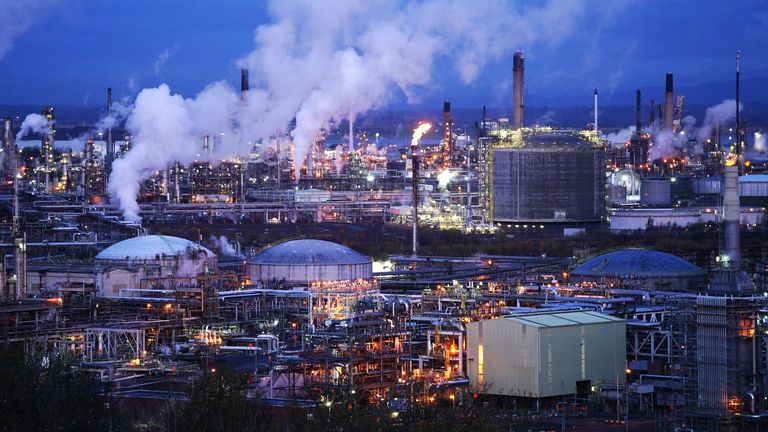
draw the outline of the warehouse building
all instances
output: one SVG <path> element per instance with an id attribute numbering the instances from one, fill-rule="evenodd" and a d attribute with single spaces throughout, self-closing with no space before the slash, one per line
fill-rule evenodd
<path id="1" fill-rule="evenodd" d="M 565 311 L 552 313 L 506 316 L 495 319 L 467 323 L 467 368 L 470 386 L 485 394 L 537 398 L 544 398 L 576 393 L 593 386 L 622 384 L 625 379 L 626 357 L 626 324 L 624 320 L 591 311 Z"/>

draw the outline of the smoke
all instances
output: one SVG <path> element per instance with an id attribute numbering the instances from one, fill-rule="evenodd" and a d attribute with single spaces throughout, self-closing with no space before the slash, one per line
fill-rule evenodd
<path id="1" fill-rule="evenodd" d="M 612 133 L 607 134 L 604 138 L 606 141 L 610 142 L 613 147 L 620 147 L 624 146 L 626 142 L 630 140 L 634 134 L 637 127 L 633 125 L 619 131 Z"/>
<path id="2" fill-rule="evenodd" d="M 766 137 L 764 133 L 758 131 L 754 133 L 754 144 L 753 149 L 757 152 L 763 154 L 768 153 L 768 148 L 766 145 Z"/>
<path id="3" fill-rule="evenodd" d="M 113 102 L 112 107 L 112 112 L 104 114 L 99 120 L 94 128 L 96 133 L 102 133 L 111 128 L 114 128 L 120 125 L 130 114 L 133 107 L 128 100 L 123 100 L 121 101 Z"/>
<path id="4" fill-rule="evenodd" d="M 736 107 L 736 102 L 732 99 L 727 99 L 717 105 L 707 108 L 704 121 L 702 125 L 699 129 L 696 136 L 698 141 L 703 143 L 710 138 L 713 130 L 721 128 L 727 123 L 735 119 Z M 743 104 L 739 104 L 739 109 L 743 109 Z"/>
<path id="5" fill-rule="evenodd" d="M 0 45 L 0 61 L 13 48 L 15 40 L 29 29 L 36 20 L 40 19 L 43 14 L 50 10 L 53 2 L 49 0 L 4 0 L 0 8 Z"/>
<path id="6" fill-rule="evenodd" d="M 402 94 L 412 103 L 418 100 L 417 94 L 430 83 L 434 63 L 440 58 L 456 54 L 453 65 L 464 84 L 474 81 L 488 60 L 498 58 L 512 48 L 531 44 L 537 40 L 556 41 L 569 30 L 575 18 L 582 13 L 577 1 L 552 2 L 541 7 L 520 11 L 499 0 L 468 3 L 460 0 L 434 1 L 410 2 L 401 7 L 397 3 L 382 1 L 367 2 L 345 1 L 331 11 L 324 5 L 309 1 L 294 3 L 273 3 L 271 10 L 278 20 L 275 24 L 261 28 L 257 35 L 258 42 L 280 40 L 273 44 L 261 47 L 248 65 L 258 70 L 264 61 L 276 63 L 281 70 L 289 64 L 298 64 L 301 70 L 313 71 L 308 78 L 312 90 L 301 100 L 296 117 L 296 127 L 291 133 L 296 146 L 294 161 L 297 170 L 306 158 L 309 146 L 317 133 L 328 128 L 329 122 L 351 117 L 383 105 L 395 95 Z M 506 31 L 511 25 L 517 30 L 511 35 Z M 558 21 L 557 27 L 544 24 Z M 334 14 L 332 19 L 323 20 L 330 13 Z M 484 22 L 482 27 L 475 26 L 476 22 Z M 275 61 L 275 55 L 286 62 Z M 295 28 L 302 28 L 298 35 Z M 357 24 L 349 27 L 349 21 Z"/>
<path id="7" fill-rule="evenodd" d="M 242 257 L 242 255 L 237 252 L 230 242 L 226 236 L 223 235 L 218 238 L 211 236 L 209 240 L 213 244 L 215 248 L 221 251 L 224 256 L 237 257 Z"/>
<path id="8" fill-rule="evenodd" d="M 247 97 L 247 104 L 240 103 L 239 94 L 226 84 L 215 83 L 191 101 L 172 94 L 167 86 L 144 90 L 137 97 L 134 111 L 126 123 L 136 144 L 127 157 L 117 162 L 110 180 L 109 193 L 128 217 L 137 218 L 136 198 L 140 182 L 155 171 L 176 161 L 187 163 L 196 153 L 201 134 L 224 135 L 222 144 L 213 155 L 213 159 L 249 154 L 252 145 L 280 134 L 289 133 L 293 139 L 295 172 L 299 172 L 317 135 L 343 120 L 386 105 L 393 98 L 405 97 L 409 102 L 419 101 L 418 95 L 431 87 L 434 63 L 444 60 L 451 64 L 463 83 L 474 81 L 488 62 L 500 59 L 513 50 L 541 44 L 555 44 L 569 34 L 585 14 L 584 0 L 546 0 L 531 6 L 512 5 L 509 0 L 482 0 L 475 2 L 460 0 L 437 0 L 393 2 L 386 0 L 338 0 L 331 9 L 323 2 L 301 0 L 289 2 L 274 0 L 269 3 L 271 23 L 257 27 L 254 37 L 256 48 L 237 62 L 238 66 L 248 68 L 257 79 Z M 294 118 L 296 126 L 289 132 L 285 130 Z"/>
<path id="9" fill-rule="evenodd" d="M 343 145 L 340 144 L 336 146 L 335 150 L 334 165 L 336 169 L 336 174 L 341 174 L 342 171 L 344 167 L 343 150 Z"/>
<path id="10" fill-rule="evenodd" d="M 16 141 L 20 140 L 30 133 L 48 134 L 49 130 L 49 121 L 45 116 L 35 113 L 27 115 L 22 123 L 19 131 L 16 136 Z"/>
<path id="11" fill-rule="evenodd" d="M 173 44 L 173 47 L 169 49 L 170 48 L 165 48 L 158 56 L 156 60 L 153 64 L 153 68 L 156 76 L 160 76 L 161 70 L 164 65 L 170 57 L 172 57 L 178 50 L 178 46 Z"/>
<path id="12" fill-rule="evenodd" d="M 438 184 L 439 189 L 446 190 L 451 181 L 457 176 L 457 172 L 455 171 L 446 170 L 441 171 L 437 176 Z"/>

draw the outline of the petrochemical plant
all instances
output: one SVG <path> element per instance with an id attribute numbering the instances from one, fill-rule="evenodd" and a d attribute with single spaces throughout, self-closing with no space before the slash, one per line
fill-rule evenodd
<path id="1" fill-rule="evenodd" d="M 415 124 L 412 138 L 394 138 L 369 130 L 355 130 L 353 122 L 317 136 L 301 161 L 291 140 L 248 144 L 251 156 L 211 161 L 223 137 L 196 136 L 203 153 L 192 163 L 177 162 L 151 172 L 136 187 L 138 221 L 113 202 L 114 165 L 133 151 L 130 131 L 115 123 L 75 140 L 60 140 L 54 107 L 42 109 L 43 124 L 29 133 L 10 117 L 3 122 L 0 244 L 4 258 L 0 265 L 0 330 L 3 342 L 75 359 L 79 369 L 111 384 L 112 397 L 173 399 L 177 376 L 197 377 L 224 363 L 252 376 L 249 389 L 273 406 L 335 404 L 357 393 L 373 403 L 385 402 L 394 416 L 414 405 L 469 402 L 575 417 L 600 412 L 620 423 L 652 418 L 660 430 L 721 430 L 759 427 L 768 423 L 768 294 L 765 270 L 767 247 L 742 248 L 741 238 L 765 231 L 768 179 L 761 164 L 749 158 L 746 123 L 739 112 L 737 58 L 735 121 L 718 123 L 699 134 L 686 126 L 682 95 L 675 99 L 672 74 L 667 74 L 664 104 L 651 102 L 646 118 L 638 89 L 633 130 L 617 143 L 599 128 L 598 91 L 594 92 L 594 115 L 582 130 L 536 125 L 524 121 L 524 56 L 513 54 L 512 119 L 481 116 L 471 128 L 459 129 L 447 100 L 439 122 Z M 458 233 L 469 238 L 500 235 L 515 241 L 568 241 L 596 232 L 619 236 L 693 229 L 700 226 L 718 231 L 720 250 L 703 252 L 681 246 L 670 253 L 639 247 L 576 251 L 560 258 L 542 253 L 526 256 L 481 253 L 470 257 L 423 255 L 422 230 Z M 246 236 L 204 238 L 201 232 L 217 226 L 241 234 L 251 226 L 266 230 L 305 225 L 401 226 L 403 251 L 376 260 L 337 242 L 308 238 L 298 231 L 276 242 L 245 241 Z M 241 71 L 243 101 L 249 90 L 248 70 Z M 112 90 L 107 90 L 107 114 L 113 113 Z M 172 226 L 180 236 L 161 234 Z"/>

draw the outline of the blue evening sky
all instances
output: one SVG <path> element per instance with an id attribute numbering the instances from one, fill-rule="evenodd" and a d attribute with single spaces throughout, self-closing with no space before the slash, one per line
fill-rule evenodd
<path id="1" fill-rule="evenodd" d="M 38 104 L 101 105 L 105 87 L 113 86 L 117 97 L 135 94 L 134 82 L 138 89 L 168 82 L 173 90 L 191 97 L 212 81 L 226 79 L 236 85 L 240 76 L 233 62 L 253 48 L 253 29 L 269 21 L 265 2 L 256 0 L 49 0 L 47 8 L 36 16 L 28 30 L 15 38 L 14 45 L 0 61 L 0 104 Z M 629 0 L 607 20 L 582 20 L 575 32 L 555 46 L 540 45 L 526 52 L 526 103 L 533 105 L 589 105 L 593 88 L 598 87 L 608 104 L 632 104 L 632 91 L 639 86 L 659 93 L 667 71 L 675 72 L 677 89 L 690 89 L 686 96 L 701 103 L 718 102 L 722 95 L 731 95 L 735 50 L 743 50 L 744 100 L 768 100 L 768 0 Z M 435 84 L 424 98 L 424 104 L 451 98 L 457 107 L 500 106 L 507 104 L 510 83 L 511 51 L 509 57 L 489 65 L 474 84 L 462 86 L 454 72 L 438 63 L 435 72 Z M 600 8 L 601 0 L 585 0 L 588 8 Z M 155 67 L 163 52 L 168 52 L 167 60 Z M 696 88 L 701 90 L 697 101 Z"/>

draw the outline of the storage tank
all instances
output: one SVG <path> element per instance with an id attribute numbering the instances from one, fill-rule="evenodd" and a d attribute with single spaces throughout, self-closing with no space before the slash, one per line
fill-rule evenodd
<path id="1" fill-rule="evenodd" d="M 656 179 L 649 178 L 642 181 L 641 190 L 641 204 L 646 205 L 668 205 L 671 201 L 671 187 L 669 179 L 660 178 Z"/>
<path id="2" fill-rule="evenodd" d="M 492 219 L 497 222 L 535 221 L 539 222 L 600 221 L 605 215 L 606 205 L 605 148 L 601 145 L 588 141 L 575 132 L 543 133 L 526 136 L 515 144 L 497 146 L 493 150 L 492 173 Z"/>
<path id="3" fill-rule="evenodd" d="M 305 285 L 315 282 L 372 280 L 372 262 L 370 258 L 340 244 L 321 240 L 302 239 L 287 241 L 267 247 L 255 255 L 248 263 L 248 272 L 250 279 L 254 282 L 282 281 L 291 284 Z"/>

